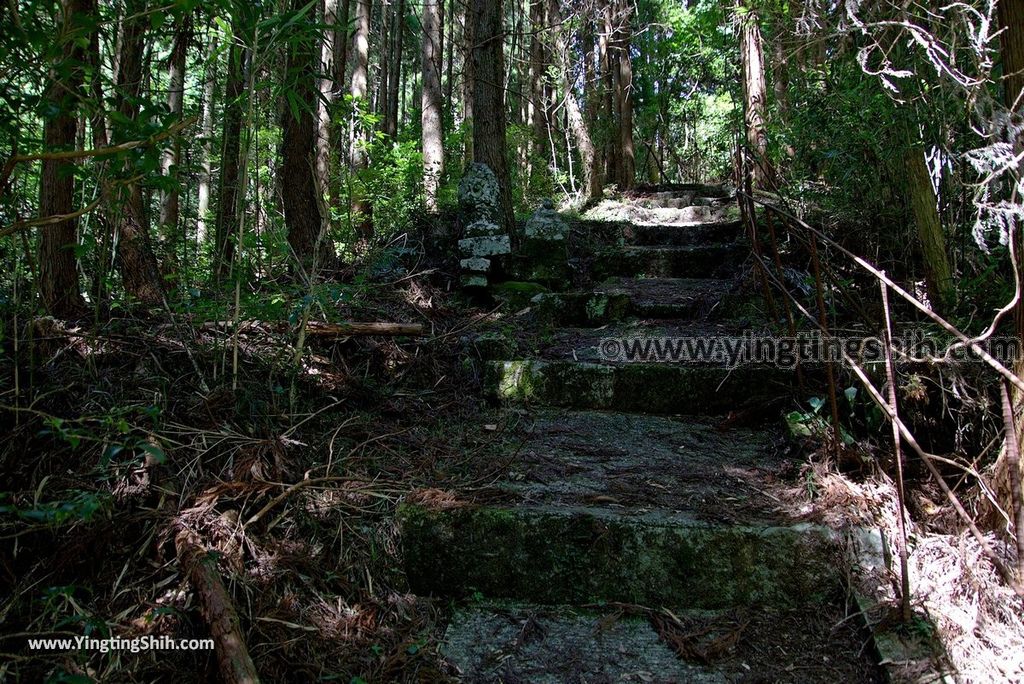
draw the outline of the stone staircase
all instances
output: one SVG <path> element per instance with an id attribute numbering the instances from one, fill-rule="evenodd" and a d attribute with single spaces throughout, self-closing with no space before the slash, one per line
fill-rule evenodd
<path id="1" fill-rule="evenodd" d="M 410 586 L 418 594 L 453 599 L 453 613 L 444 638 L 444 652 L 465 682 L 649 682 L 874 681 L 877 675 L 854 621 L 847 619 L 838 541 L 832 531 L 803 522 L 786 504 L 786 492 L 799 485 L 799 461 L 778 425 L 778 413 L 792 388 L 792 372 L 752 365 L 734 367 L 712 360 L 696 363 L 635 362 L 609 355 L 608 342 L 646 337 L 703 338 L 740 335 L 751 326 L 736 280 L 745 251 L 739 222 L 726 190 L 709 186 L 674 186 L 601 203 L 575 229 L 610 239 L 592 249 L 590 288 L 540 294 L 514 320 L 510 342 L 481 344 L 487 391 L 501 411 L 523 414 L 530 426 L 519 443 L 507 443 L 489 458 L 512 460 L 501 482 L 430 503 L 410 501 L 401 508 L 403 554 Z"/>

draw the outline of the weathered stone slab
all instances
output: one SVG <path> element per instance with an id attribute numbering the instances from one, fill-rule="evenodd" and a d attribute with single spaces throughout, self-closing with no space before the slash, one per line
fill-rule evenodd
<path id="1" fill-rule="evenodd" d="M 671 522 L 661 523 L 629 518 L 611 509 L 581 509 L 520 506 L 513 508 L 466 506 L 436 510 L 406 503 L 400 510 L 404 559 L 410 584 L 415 593 L 462 597 L 478 591 L 485 596 L 552 604 L 615 601 L 651 606 L 710 609 L 738 606 L 809 604 L 831 600 L 840 589 L 835 541 L 829 531 L 808 524 L 768 527 Z"/>
<path id="2" fill-rule="evenodd" d="M 466 271 L 472 271 L 486 273 L 490 268 L 491 263 L 489 259 L 478 257 L 473 257 L 460 260 L 460 267 Z"/>
<path id="3" fill-rule="evenodd" d="M 722 413 L 758 405 L 791 392 L 794 379 L 793 371 L 753 366 L 740 366 L 731 370 L 724 366 L 657 363 L 608 364 L 571 361 L 531 360 L 489 361 L 485 377 L 485 389 L 490 396 L 502 402 L 604 410 L 639 411 L 655 414 L 675 414 L 702 415 Z"/>
<path id="4" fill-rule="evenodd" d="M 488 236 L 482 235 L 481 236 L 465 238 L 458 241 L 458 245 L 462 256 L 473 257 L 490 256 L 509 253 L 511 249 L 510 239 L 508 235 Z"/>
<path id="5" fill-rule="evenodd" d="M 681 661 L 646 620 L 563 607 L 555 608 L 517 604 L 483 604 L 457 610 L 446 632 L 442 652 L 457 669 L 464 680 L 474 682 L 529 682 L 535 684 L 564 684 L 568 682 L 645 682 L 661 684 L 688 682 L 695 684 L 725 684 L 727 677 L 711 669 Z"/>

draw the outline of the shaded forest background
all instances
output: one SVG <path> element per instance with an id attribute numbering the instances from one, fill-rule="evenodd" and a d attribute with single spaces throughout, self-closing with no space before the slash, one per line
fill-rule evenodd
<path id="1" fill-rule="evenodd" d="M 312 473 L 334 477 L 340 455 L 355 498 L 341 506 L 356 540 L 327 575 L 308 568 L 309 542 L 325 532 L 309 519 L 292 520 L 252 545 L 264 590 L 249 609 L 285 621 L 312 609 L 341 634 L 330 646 L 307 638 L 262 662 L 272 676 L 331 654 L 347 672 L 389 676 L 434 665 L 419 650 L 434 614 L 382 590 L 401 585 L 373 533 L 411 487 L 439 481 L 474 483 L 489 475 L 463 467 L 481 443 L 457 425 L 480 418 L 470 391 L 480 383 L 461 346 L 466 331 L 503 313 L 458 296 L 459 181 L 473 161 L 490 166 L 500 181 L 503 227 L 509 231 L 548 197 L 571 217 L 609 197 L 649 185 L 721 182 L 788 210 L 876 265 L 964 331 L 1024 338 L 1024 313 L 1016 261 L 1020 236 L 1021 93 L 1024 88 L 1024 4 L 1018 0 L 950 3 L 634 0 L 207 0 L 28 0 L 0 5 L 0 426 L 9 433 L 2 455 L 4 541 L 22 550 L 0 565 L 11 598 L 2 611 L 18 629 L 104 627 L 105 614 L 170 631 L 202 631 L 153 586 L 169 580 L 148 566 L 121 585 L 125 556 L 173 558 L 167 520 L 217 538 L 223 516 Z M 973 368 L 908 372 L 899 390 L 926 448 L 961 460 L 944 473 L 988 532 L 1009 538 L 1014 495 L 999 413 L 999 385 Z M 820 307 L 838 325 L 878 291 L 832 248 L 822 247 L 830 285 Z M 420 344 L 401 336 L 323 344 L 315 332 L 356 320 L 421 325 L 434 336 Z M 783 276 L 814 306 L 814 270 L 804 247 L 790 240 Z M 862 406 L 846 427 L 876 447 L 890 436 Z M 278 623 L 258 625 L 266 643 L 286 642 L 291 633 Z M 317 604 L 320 595 L 346 595 L 345 609 Z M 117 551 L 107 559 L 89 557 L 113 538 Z M 896 318 L 918 323 L 909 307 L 895 306 Z M 272 332 L 255 341 L 241 331 Z"/>

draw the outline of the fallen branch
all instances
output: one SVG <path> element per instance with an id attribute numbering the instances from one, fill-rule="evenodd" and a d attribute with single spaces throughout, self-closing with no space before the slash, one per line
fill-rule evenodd
<path id="1" fill-rule="evenodd" d="M 232 601 L 211 558 L 195 532 L 182 527 L 175 537 L 176 550 L 179 563 L 191 582 L 201 602 L 201 610 L 216 646 L 216 655 L 222 680 L 228 684 L 257 684 L 261 680 L 250 656 L 240 628 L 240 622 Z"/>
<path id="2" fill-rule="evenodd" d="M 384 322 L 360 322 L 332 323 L 309 321 L 306 326 L 305 331 L 307 335 L 321 337 L 374 336 L 424 336 L 424 328 L 423 324 Z M 252 320 L 254 321 L 241 321 L 238 326 L 238 332 L 266 330 L 276 332 L 288 332 L 292 326 L 286 322 Z M 230 321 L 213 321 L 201 324 L 200 328 L 209 330 L 220 329 L 231 329 L 234 324 Z"/>

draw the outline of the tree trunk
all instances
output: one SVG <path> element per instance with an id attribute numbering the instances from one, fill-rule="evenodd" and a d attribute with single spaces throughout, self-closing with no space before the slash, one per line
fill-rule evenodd
<path id="1" fill-rule="evenodd" d="M 52 151 L 74 148 L 76 135 L 78 99 L 83 95 L 86 53 L 82 36 L 90 37 L 92 16 L 95 11 L 94 0 L 65 0 L 62 10 L 62 52 L 51 72 L 50 82 L 44 94 L 44 99 L 56 114 L 45 120 L 43 130 L 44 151 Z M 77 219 L 70 219 L 39 228 L 39 279 L 43 305 L 52 316 L 68 319 L 82 312 L 84 302 L 79 288 L 77 255 Z M 55 160 L 43 160 L 41 168 L 39 207 L 40 216 L 66 215 L 75 212 L 74 163 Z"/>
<path id="2" fill-rule="evenodd" d="M 632 5 L 631 0 L 618 0 L 618 34 L 617 47 L 618 75 L 616 101 L 619 113 L 619 188 L 625 190 L 633 188 L 635 183 L 635 157 L 633 136 L 632 69 L 630 50 L 631 37 L 630 20 Z"/>
<path id="3" fill-rule="evenodd" d="M 547 68 L 543 40 L 543 33 L 545 13 L 545 0 L 530 0 L 530 28 L 531 32 L 530 53 L 530 81 L 529 116 L 532 127 L 533 148 L 531 154 L 537 163 L 546 158 L 547 145 L 546 108 L 544 102 L 544 82 Z"/>
<path id="4" fill-rule="evenodd" d="M 280 181 L 288 243 L 297 261 L 307 273 L 312 273 L 330 261 L 333 251 L 325 240 L 321 198 L 318 187 L 316 159 L 317 149 L 317 123 L 314 118 L 318 98 L 311 74 L 315 73 L 316 64 L 313 44 L 307 37 L 316 18 L 309 11 L 292 25 L 283 83 L 293 83 L 291 93 L 297 106 L 292 106 L 291 97 L 281 109 L 281 129 L 282 133 Z M 297 13 L 306 6 L 305 0 L 293 0 L 291 9 Z"/>
<path id="5" fill-rule="evenodd" d="M 1022 110 L 1021 94 L 1024 90 L 1024 0 L 998 0 L 998 15 L 1000 26 L 1003 30 L 1000 36 L 1001 55 L 1004 78 L 1004 101 L 1008 109 L 1016 113 Z"/>
<path id="6" fill-rule="evenodd" d="M 366 168 L 368 161 L 364 145 L 363 127 L 359 119 L 367 110 L 370 23 L 372 7 L 372 0 L 357 0 L 354 44 L 355 62 L 353 70 L 351 89 L 354 111 L 349 135 L 351 168 L 355 174 Z M 362 238 L 367 239 L 372 237 L 371 207 L 358 191 L 352 203 L 353 212 L 361 216 L 356 228 Z"/>
<path id="7" fill-rule="evenodd" d="M 475 82 L 475 67 L 474 62 L 475 42 L 473 12 L 472 2 L 465 0 L 463 20 L 464 32 L 463 57 L 463 80 L 462 97 L 463 109 L 464 145 L 464 160 L 468 163 L 475 159 L 473 133 Z"/>
<path id="8" fill-rule="evenodd" d="M 217 53 L 217 38 L 212 37 L 206 55 L 206 72 L 204 76 L 203 97 L 201 116 L 201 130 L 200 171 L 198 183 L 197 219 L 196 230 L 196 243 L 201 246 L 207 241 L 207 221 L 210 205 L 210 181 L 212 176 L 211 153 L 213 130 L 214 102 L 217 66 L 214 57 Z"/>
<path id="9" fill-rule="evenodd" d="M 474 80 L 473 105 L 475 118 L 473 128 L 474 161 L 488 166 L 495 174 L 499 183 L 501 206 L 500 222 L 505 230 L 511 232 L 514 227 L 514 212 L 506 156 L 506 138 L 503 63 L 502 0 L 472 0 L 470 8 L 474 40 L 473 58 Z"/>
<path id="10" fill-rule="evenodd" d="M 117 261 L 126 293 L 146 305 L 158 305 L 163 299 L 163 287 L 157 263 L 152 248 L 147 221 L 142 190 L 137 182 L 123 184 L 117 194 L 117 210 L 111 214 L 119 217 L 116 224 L 117 240 Z M 128 2 L 126 9 L 127 16 L 122 25 L 122 42 L 119 60 L 117 88 L 120 99 L 119 112 L 123 120 L 133 122 L 138 118 L 143 72 L 143 58 L 145 27 L 149 22 L 144 2 Z M 134 169 L 125 168 L 125 176 L 134 175 Z"/>
<path id="11" fill-rule="evenodd" d="M 440 62 L 442 51 L 441 37 L 443 30 L 443 0 L 424 0 L 422 15 L 423 29 L 422 59 L 423 77 L 421 122 L 422 126 L 423 167 L 425 204 L 428 212 L 438 211 L 437 194 L 443 169 L 443 130 L 440 72 Z"/>
<path id="12" fill-rule="evenodd" d="M 548 0 L 548 11 L 554 39 L 554 51 L 558 70 L 561 75 L 562 85 L 565 95 L 566 113 L 570 129 L 580 152 L 585 191 L 588 199 L 596 199 L 602 196 L 603 186 L 594 145 L 582 113 L 570 80 L 570 74 L 574 73 L 563 32 L 563 21 L 559 4 L 560 0 Z M 630 135 L 630 150 L 632 145 L 632 136 Z"/>
<path id="13" fill-rule="evenodd" d="M 763 44 L 758 13 L 746 2 L 747 12 L 740 17 L 740 48 L 743 77 L 744 113 L 747 143 L 750 152 L 754 158 L 751 171 L 753 187 L 762 188 L 770 176 L 770 170 L 767 157 L 767 139 L 765 127 L 766 87 L 764 68 Z"/>
<path id="14" fill-rule="evenodd" d="M 175 247 L 179 218 L 179 193 L 177 177 L 177 168 L 180 156 L 180 139 L 176 136 L 161 157 L 161 175 L 167 178 L 173 178 L 174 183 L 161 191 L 159 220 L 162 235 L 172 262 L 176 264 L 177 253 Z M 184 85 L 187 53 L 192 31 L 192 18 L 190 14 L 186 14 L 181 17 L 176 31 L 168 68 L 168 110 L 177 119 L 182 118 L 184 99 Z"/>
<path id="15" fill-rule="evenodd" d="M 228 54 L 228 69 L 225 90 L 220 174 L 215 221 L 215 247 L 214 270 L 218 279 L 228 273 L 233 258 L 235 227 L 237 217 L 238 195 L 245 190 L 239 187 L 240 175 L 241 134 L 244 104 L 243 98 L 250 51 L 233 41 Z"/>
<path id="16" fill-rule="evenodd" d="M 346 77 L 350 36 L 349 20 L 350 16 L 350 0 L 341 0 L 333 37 L 334 54 L 332 59 L 333 67 L 333 80 L 335 91 L 335 98 L 342 97 L 347 88 L 347 81 Z M 347 133 L 344 124 L 335 126 L 332 140 L 335 153 L 339 163 L 347 162 L 349 150 Z M 336 201 L 342 193 L 335 191 Z"/>
<path id="17" fill-rule="evenodd" d="M 316 123 L 316 175 L 318 196 L 322 198 L 330 194 L 331 148 L 331 115 L 333 108 L 334 94 L 337 90 L 338 84 L 334 79 L 336 75 L 333 63 L 336 53 L 335 42 L 337 35 L 335 28 L 338 22 L 338 0 L 324 0 L 323 11 L 323 23 L 326 27 L 322 34 L 320 57 L 320 73 L 326 75 L 318 80 L 319 97 L 316 103 L 317 118 Z"/>
<path id="18" fill-rule="evenodd" d="M 400 115 L 399 101 L 400 89 L 402 81 L 402 59 L 404 48 L 404 37 L 406 25 L 405 17 L 406 13 L 405 0 L 398 0 L 394 24 L 393 48 L 390 59 L 390 75 L 388 81 L 387 106 L 388 134 L 392 137 L 397 137 Z"/>
<path id="19" fill-rule="evenodd" d="M 605 151 L 605 178 L 617 181 L 620 177 L 619 150 L 619 124 L 615 96 L 618 70 L 616 53 L 613 49 L 614 15 L 613 0 L 604 0 L 603 29 L 599 38 L 599 49 L 601 76 L 603 83 L 604 101 L 603 140 Z"/>
<path id="20" fill-rule="evenodd" d="M 937 207 L 937 199 L 927 165 L 924 148 L 917 144 L 913 144 L 904 152 L 904 169 L 906 176 L 908 198 L 917 228 L 922 257 L 925 268 L 927 289 L 933 308 L 938 311 L 942 311 L 954 301 L 954 285 L 948 260 L 942 226 Z"/>

